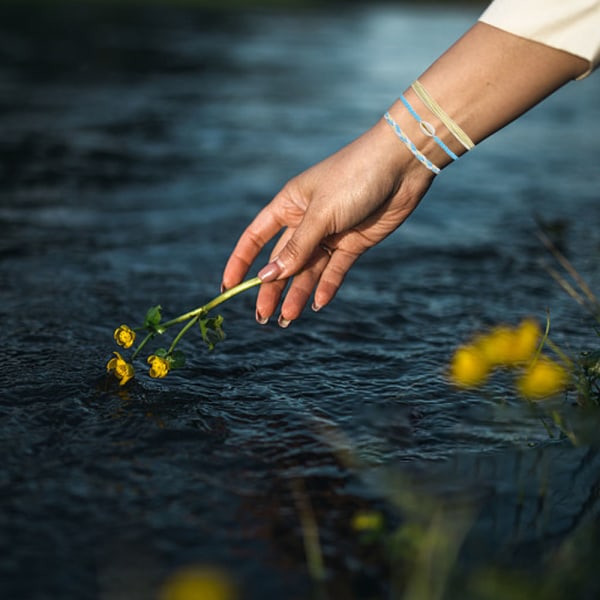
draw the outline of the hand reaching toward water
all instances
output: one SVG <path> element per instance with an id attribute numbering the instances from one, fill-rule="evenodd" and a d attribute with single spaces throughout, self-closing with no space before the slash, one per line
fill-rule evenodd
<path id="1" fill-rule="evenodd" d="M 256 321 L 264 324 L 273 315 L 290 279 L 291 283 L 282 303 L 279 324 L 284 327 L 299 316 L 314 290 L 313 309 L 318 310 L 332 300 L 348 271 L 360 255 L 390 234 L 406 220 L 430 187 L 434 174 L 479 142 L 516 118 L 567 82 L 589 71 L 600 58 L 600 44 L 592 45 L 596 53 L 588 58 L 528 39 L 480 21 L 429 67 L 389 110 L 389 114 L 351 144 L 292 179 L 256 217 L 243 233 L 228 261 L 223 276 L 223 288 L 230 288 L 241 281 L 264 246 L 283 230 L 273 250 L 269 264 L 258 272 L 262 282 L 256 304 Z M 600 19 L 600 10 L 587 19 L 579 15 L 559 22 L 576 32 Z M 502 5 L 504 0 L 497 0 L 492 6 Z"/>
<path id="2" fill-rule="evenodd" d="M 273 315 L 289 278 L 294 276 L 281 308 L 280 325 L 285 326 L 300 315 L 314 289 L 313 309 L 317 310 L 331 301 L 349 269 L 361 254 L 391 233 L 408 217 L 428 189 L 433 177 L 406 153 L 387 124 L 379 121 L 372 129 L 338 152 L 292 179 L 258 215 L 243 233 L 224 270 L 223 285 L 228 288 L 238 283 L 246 274 L 251 264 L 267 242 L 285 228 L 271 255 L 271 262 L 258 274 L 264 282 L 259 291 L 256 310 L 256 320 L 263 324 Z"/>

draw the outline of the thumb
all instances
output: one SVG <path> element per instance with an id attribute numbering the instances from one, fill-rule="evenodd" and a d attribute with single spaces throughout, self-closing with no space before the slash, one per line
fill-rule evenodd
<path id="1" fill-rule="evenodd" d="M 258 272 L 258 276 L 264 283 L 291 277 L 300 271 L 309 260 L 317 246 L 326 235 L 321 224 L 316 223 L 305 215 L 305 217 L 284 246 L 270 262 Z"/>

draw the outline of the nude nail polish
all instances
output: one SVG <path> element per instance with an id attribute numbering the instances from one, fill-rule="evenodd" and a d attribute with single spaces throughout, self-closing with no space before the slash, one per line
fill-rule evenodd
<path id="1" fill-rule="evenodd" d="M 282 270 L 282 266 L 276 261 L 272 261 L 260 270 L 257 275 L 263 282 L 267 282 L 274 281 L 280 274 Z"/>
<path id="2" fill-rule="evenodd" d="M 278 320 L 278 325 L 282 328 L 288 328 L 291 323 L 291 321 L 284 318 L 282 317 L 284 316 L 280 316 Z"/>

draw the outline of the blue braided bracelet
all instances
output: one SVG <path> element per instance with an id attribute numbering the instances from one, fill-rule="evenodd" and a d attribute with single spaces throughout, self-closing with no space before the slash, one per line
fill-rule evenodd
<path id="1" fill-rule="evenodd" d="M 414 144 L 406 135 L 399 126 L 387 111 L 384 116 L 384 118 L 393 129 L 402 142 L 405 144 L 412 153 L 422 164 L 436 175 L 440 173 L 440 168 L 436 166 L 419 151 Z"/>
<path id="2" fill-rule="evenodd" d="M 420 128 L 425 135 L 433 138 L 438 145 L 454 160 L 458 160 L 459 158 L 436 134 L 435 127 L 428 122 L 421 119 L 420 115 L 415 111 L 411 105 L 402 94 L 400 98 L 404 105 L 419 124 Z"/>

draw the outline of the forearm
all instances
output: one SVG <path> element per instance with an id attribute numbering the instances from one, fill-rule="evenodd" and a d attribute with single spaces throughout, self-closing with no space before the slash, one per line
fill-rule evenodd
<path id="1" fill-rule="evenodd" d="M 587 61 L 574 55 L 525 39 L 480 22 L 475 25 L 429 68 L 419 77 L 419 81 L 443 109 L 468 135 L 474 143 L 478 143 L 528 110 L 564 84 L 585 72 L 589 66 Z M 433 139 L 423 136 L 417 123 L 402 103 L 397 102 L 389 111 L 406 133 L 433 163 L 441 167 L 451 162 L 451 158 Z M 444 126 L 421 102 L 412 89 L 408 88 L 404 95 L 423 119 L 434 125 L 438 136 L 458 155 L 465 152 L 464 148 Z"/>

